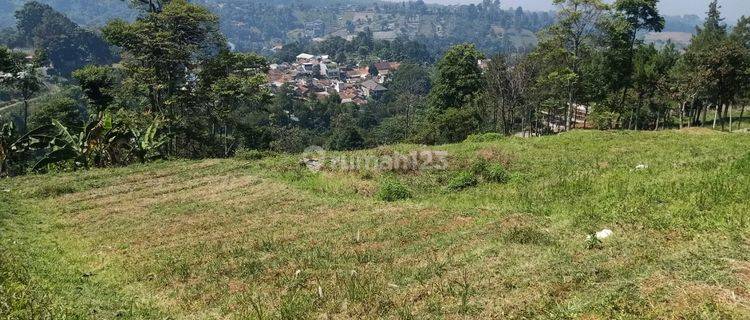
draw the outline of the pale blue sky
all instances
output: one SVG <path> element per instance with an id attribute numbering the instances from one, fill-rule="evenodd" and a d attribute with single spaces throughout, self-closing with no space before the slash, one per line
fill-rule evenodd
<path id="1" fill-rule="evenodd" d="M 709 0 L 660 0 L 660 10 L 667 15 L 672 15 L 695 14 L 701 16 L 707 11 Z M 718 0 L 722 8 L 722 15 L 727 18 L 727 22 L 732 24 L 742 15 L 750 16 L 750 0 Z M 501 0 L 502 7 L 516 7 L 521 6 L 526 9 L 535 11 L 542 10 L 553 10 L 552 0 Z M 460 3 L 481 3 L 481 0 L 423 0 L 428 3 L 439 3 L 443 4 Z"/>

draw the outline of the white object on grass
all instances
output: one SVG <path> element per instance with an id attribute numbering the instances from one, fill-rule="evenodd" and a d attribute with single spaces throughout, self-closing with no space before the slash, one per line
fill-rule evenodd
<path id="1" fill-rule="evenodd" d="M 610 237 L 612 234 L 613 236 L 613 231 L 609 229 L 603 229 L 603 230 L 596 232 L 595 237 L 600 240 Z M 587 240 L 589 240 L 591 239 L 591 235 L 589 235 L 588 237 L 587 235 Z"/>
<path id="2" fill-rule="evenodd" d="M 635 167 L 636 170 L 643 170 L 648 168 L 648 165 L 644 164 L 640 164 Z"/>

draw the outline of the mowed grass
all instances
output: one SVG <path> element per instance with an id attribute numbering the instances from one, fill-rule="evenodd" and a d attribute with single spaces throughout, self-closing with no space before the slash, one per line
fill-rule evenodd
<path id="1" fill-rule="evenodd" d="M 432 147 L 400 145 L 328 156 L 385 157 L 423 149 L 447 151 L 447 168 L 405 172 L 385 172 L 371 168 L 312 172 L 299 165 L 300 156 L 274 156 L 256 160 L 169 161 L 140 166 L 71 173 L 28 176 L 0 181 L 0 317 L 16 319 L 44 318 L 137 319 L 165 318 L 216 319 L 392 318 L 397 319 L 513 318 L 584 319 L 747 319 L 750 315 L 750 136 L 695 129 L 678 132 L 575 132 L 533 139 L 507 138 Z M 477 171 L 479 164 L 506 170 L 507 178 L 487 178 Z M 380 186 L 387 185 L 405 195 L 392 202 L 381 201 Z M 615 233 L 600 243 L 587 242 L 586 235 L 605 228 Z M 476 184 L 447 188 L 457 176 L 474 175 Z"/>

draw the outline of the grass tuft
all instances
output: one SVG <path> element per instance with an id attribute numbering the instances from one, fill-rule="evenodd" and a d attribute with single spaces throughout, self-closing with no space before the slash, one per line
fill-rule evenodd
<path id="1" fill-rule="evenodd" d="M 478 185 L 478 180 L 474 173 L 466 171 L 461 171 L 454 175 L 449 181 L 447 187 L 446 185 L 447 190 L 452 191 L 461 191 L 468 188 L 473 187 Z"/>
<path id="2" fill-rule="evenodd" d="M 380 184 L 376 197 L 380 200 L 390 202 L 407 199 L 412 197 L 411 191 L 399 181 L 394 178 L 385 178 Z"/>

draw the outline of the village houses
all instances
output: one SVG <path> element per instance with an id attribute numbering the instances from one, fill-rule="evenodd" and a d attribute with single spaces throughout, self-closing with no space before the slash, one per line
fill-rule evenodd
<path id="1" fill-rule="evenodd" d="M 334 61 L 327 55 L 315 55 L 303 53 L 297 55 L 295 61 L 291 63 L 270 64 L 268 73 L 269 83 L 276 90 L 288 84 L 300 98 L 307 99 L 311 97 L 325 98 L 337 93 L 343 103 L 353 103 L 359 105 L 367 104 L 368 99 L 375 99 L 380 97 L 388 90 L 384 85 L 389 77 L 400 67 L 400 62 L 383 61 L 377 62 L 370 66 L 346 66 Z"/>

